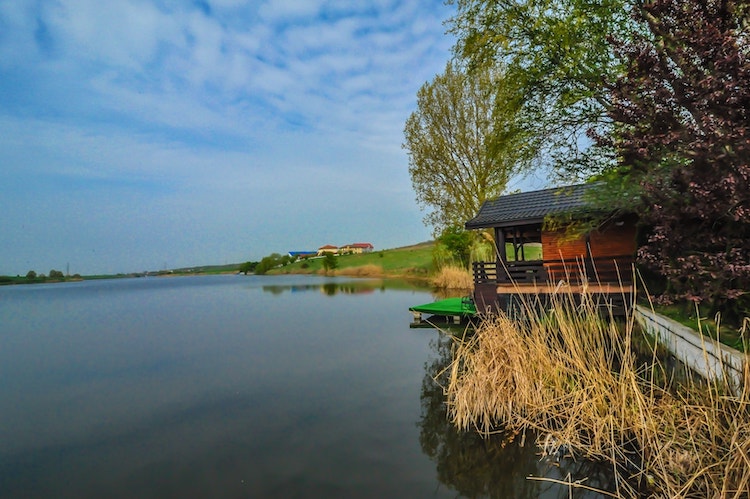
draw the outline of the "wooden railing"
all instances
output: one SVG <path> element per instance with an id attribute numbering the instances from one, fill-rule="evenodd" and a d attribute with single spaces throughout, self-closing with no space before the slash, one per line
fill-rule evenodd
<path id="1" fill-rule="evenodd" d="M 473 265 L 474 284 L 495 283 L 508 283 L 512 282 L 523 283 L 543 282 L 547 280 L 544 266 L 542 261 L 535 262 L 509 262 L 504 266 L 500 265 L 498 270 L 498 262 L 475 262 Z"/>
<path id="2" fill-rule="evenodd" d="M 629 255 L 614 256 L 583 259 L 571 262 L 556 260 L 522 261 L 501 263 L 495 262 L 474 262 L 473 267 L 474 284 L 503 283 L 510 283 L 527 284 L 565 281 L 572 284 L 584 282 L 619 282 L 628 283 L 632 282 L 632 271 L 633 257 Z"/>

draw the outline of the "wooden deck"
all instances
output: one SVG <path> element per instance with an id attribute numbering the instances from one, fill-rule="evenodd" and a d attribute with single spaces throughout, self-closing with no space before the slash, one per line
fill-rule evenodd
<path id="1" fill-rule="evenodd" d="M 545 306 L 555 296 L 572 296 L 579 301 L 584 294 L 593 297 L 603 310 L 612 310 L 618 315 L 625 312 L 625 307 L 629 306 L 634 288 L 632 281 L 632 256 L 591 259 L 569 263 L 560 261 L 504 262 L 476 262 L 473 267 L 475 284 L 474 299 L 478 314 L 496 313 L 501 310 L 508 312 L 522 307 L 523 300 L 532 299 Z"/>

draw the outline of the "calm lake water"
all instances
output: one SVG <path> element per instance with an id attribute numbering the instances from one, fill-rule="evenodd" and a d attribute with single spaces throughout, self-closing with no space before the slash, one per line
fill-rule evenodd
<path id="1" fill-rule="evenodd" d="M 433 301 L 432 293 L 389 281 L 339 279 L 305 276 L 270 277 L 225 275 L 170 278 L 148 278 L 0 287 L 0 498 L 67 497 L 183 497 L 548 497 L 569 497 L 568 487 L 528 479 L 528 475 L 560 479 L 593 474 L 582 463 L 562 462 L 562 466 L 539 457 L 537 448 L 455 431 L 447 422 L 442 391 L 432 378 L 450 362 L 450 337 L 433 329 L 411 329 L 409 306 Z M 576 489 L 573 497 L 598 497 Z M 596 487 L 596 476 L 587 483 Z"/>

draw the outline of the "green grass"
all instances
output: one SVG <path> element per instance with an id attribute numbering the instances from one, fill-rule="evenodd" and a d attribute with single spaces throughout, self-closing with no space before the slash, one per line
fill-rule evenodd
<path id="1" fill-rule="evenodd" d="M 175 269 L 174 268 L 173 273 L 180 274 L 215 274 L 234 273 L 238 272 L 240 265 L 238 262 L 233 264 L 219 265 L 209 265 L 185 268 Z"/>
<path id="2" fill-rule="evenodd" d="M 19 284 L 25 284 L 31 282 L 24 276 L 0 276 L 0 285 Z"/>
<path id="3" fill-rule="evenodd" d="M 715 340 L 717 337 L 717 324 L 716 317 L 707 317 L 692 303 L 685 303 L 666 306 L 654 306 L 655 311 L 673 320 L 698 332 L 700 323 L 701 333 Z M 722 324 L 719 317 L 718 328 L 718 337 L 720 342 L 735 349 L 745 352 L 750 352 L 750 345 L 747 337 L 742 337 L 738 328 L 726 324 Z"/>
<path id="4" fill-rule="evenodd" d="M 342 255 L 336 257 L 337 270 L 359 267 L 372 266 L 379 267 L 382 271 L 376 276 L 381 277 L 425 278 L 429 277 L 433 270 L 432 251 L 434 243 L 428 242 L 400 248 L 376 251 L 370 253 L 358 255 Z M 166 271 L 149 273 L 149 275 L 169 274 L 174 275 L 187 275 L 237 273 L 241 263 L 221 265 L 208 265 L 182 268 Z M 296 262 L 283 267 L 271 270 L 267 274 L 312 274 L 322 271 L 323 258 L 314 258 Z M 30 281 L 24 276 L 0 276 L 0 285 L 25 284 L 48 282 L 61 282 L 54 280 L 38 278 Z M 77 278 L 67 278 L 63 280 L 84 280 L 141 277 L 143 273 L 132 273 L 128 274 L 75 276 Z"/>
<path id="5" fill-rule="evenodd" d="M 73 277 L 57 278 L 41 277 L 37 277 L 33 279 L 29 279 L 25 276 L 10 276 L 0 275 L 0 285 L 30 284 L 54 283 L 61 282 L 81 280 L 81 276 Z"/>
<path id="6" fill-rule="evenodd" d="M 528 243 L 524 245 L 524 252 L 525 260 L 528 261 L 539 260 L 543 259 L 542 251 L 542 247 L 540 243 Z M 514 249 L 512 243 L 506 243 L 506 254 L 509 261 L 514 261 Z M 519 251 L 519 257 L 520 255 L 520 249 Z"/>
<path id="7" fill-rule="evenodd" d="M 409 277 L 426 278 L 433 272 L 432 253 L 433 243 L 422 243 L 416 245 L 361 254 L 341 255 L 336 257 L 337 266 L 336 270 L 358 267 L 371 266 L 376 266 L 381 268 L 384 275 L 398 277 Z M 267 274 L 317 273 L 322 271 L 323 258 L 311 258 L 293 263 L 280 268 L 273 269 Z"/>

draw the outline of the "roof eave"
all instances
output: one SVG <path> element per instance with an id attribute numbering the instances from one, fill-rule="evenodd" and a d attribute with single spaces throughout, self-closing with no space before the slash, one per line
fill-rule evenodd
<path id="1" fill-rule="evenodd" d="M 465 227 L 467 230 L 471 230 L 489 228 L 498 228 L 511 227 L 525 225 L 534 225 L 543 223 L 545 217 L 532 217 L 534 218 L 517 219 L 501 221 L 487 222 L 480 222 L 472 223 L 473 221 L 466 222 Z"/>

